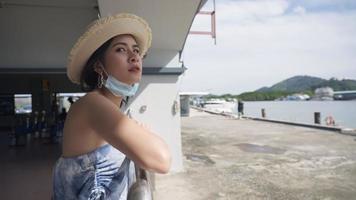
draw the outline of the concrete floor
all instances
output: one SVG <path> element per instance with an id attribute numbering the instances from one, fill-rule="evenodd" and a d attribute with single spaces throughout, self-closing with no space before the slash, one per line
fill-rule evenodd
<path id="1" fill-rule="evenodd" d="M 8 141 L 7 132 L 0 132 L 0 182 L 0 199 L 9 200 L 20 200 L 24 199 L 31 200 L 35 200 L 50 199 L 52 188 L 52 169 L 56 160 L 60 155 L 60 146 L 53 144 L 46 144 L 45 141 L 37 139 L 31 142 L 31 144 L 26 146 L 14 147 L 9 148 Z"/>
<path id="2" fill-rule="evenodd" d="M 155 200 L 170 200 L 251 199 L 356 199 L 356 137 L 342 135 L 338 133 L 258 121 L 242 120 L 235 120 L 224 117 L 202 113 L 193 110 L 190 117 L 182 118 L 182 135 L 185 171 L 180 173 L 165 175 L 156 175 L 156 185 Z M 35 140 L 30 146 L 9 148 L 7 144 L 7 132 L 0 132 L 0 187 L 1 199 L 11 200 L 28 199 L 50 199 L 52 182 L 51 175 L 53 166 L 60 153 L 59 145 L 44 144 L 39 140 Z"/>
<path id="3" fill-rule="evenodd" d="M 258 121 L 230 119 L 225 117 L 207 114 L 192 110 L 191 117 L 182 117 L 182 137 L 185 172 L 167 175 L 156 175 L 156 185 L 155 200 L 178 200 L 187 199 L 191 200 L 224 199 L 313 199 L 356 199 L 356 137 L 339 134 L 335 132 Z"/>

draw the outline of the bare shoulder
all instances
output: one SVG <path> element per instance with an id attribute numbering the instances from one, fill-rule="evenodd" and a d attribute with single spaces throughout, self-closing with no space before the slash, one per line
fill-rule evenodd
<path id="1" fill-rule="evenodd" d="M 91 102 L 96 102 L 92 99 L 96 96 L 91 93 L 88 93 L 82 97 L 73 104 L 71 106 L 68 113 L 69 118 L 71 116 L 77 116 L 84 115 L 84 116 L 88 114 L 87 112 Z"/>
<path id="2" fill-rule="evenodd" d="M 96 102 L 105 102 L 105 98 L 97 94 L 93 93 L 88 93 L 73 104 L 72 104 L 68 113 L 64 128 L 63 147 L 63 156 L 69 156 L 80 155 L 91 151 L 102 145 L 105 141 L 96 133 L 95 128 L 95 123 L 93 121 L 99 122 L 102 117 L 95 113 L 99 113 L 101 103 Z"/>
<path id="3" fill-rule="evenodd" d="M 111 112 L 117 113 L 120 111 L 118 107 L 119 106 L 114 105 L 111 101 L 104 96 L 97 92 L 91 92 L 87 94 L 81 99 L 80 105 L 81 109 L 82 109 L 86 110 L 87 114 L 92 115 L 90 114 L 97 115 L 104 115 L 104 117 L 107 113 L 109 116 Z"/>
<path id="4" fill-rule="evenodd" d="M 65 131 L 71 134 L 75 134 L 71 132 L 76 132 L 80 129 L 84 129 L 87 131 L 92 131 L 92 125 L 91 121 L 103 116 L 104 110 L 103 105 L 108 104 L 106 107 L 110 106 L 108 103 L 106 98 L 99 94 L 94 92 L 90 92 L 85 95 L 73 104 L 71 106 L 68 113 L 67 118 L 65 125 Z M 110 108 L 106 110 L 111 110 Z"/>
<path id="5" fill-rule="evenodd" d="M 102 131 L 107 131 L 105 127 L 109 127 L 113 126 L 118 123 L 121 118 L 125 115 L 120 111 L 119 106 L 116 105 L 107 98 L 98 92 L 94 91 L 85 95 L 78 103 L 78 111 L 86 116 L 82 116 L 86 121 L 89 127 L 93 129 L 99 136 Z"/>

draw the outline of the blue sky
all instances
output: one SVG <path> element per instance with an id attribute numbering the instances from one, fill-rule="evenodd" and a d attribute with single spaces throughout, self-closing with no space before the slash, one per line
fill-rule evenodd
<path id="1" fill-rule="evenodd" d="M 356 79 L 356 0 L 351 0 L 229 0 L 216 0 L 217 22 L 217 46 L 211 37 L 202 35 L 189 35 L 184 48 L 183 59 L 188 69 L 183 76 L 180 87 L 182 91 L 201 91 L 222 94 L 226 93 L 237 94 L 248 91 L 252 91 L 264 86 L 270 86 L 284 79 L 297 75 L 309 75 L 329 79 L 333 77 L 340 79 L 347 78 Z M 210 17 L 197 15 L 191 30 L 210 30 Z M 202 10 L 212 10 L 212 1 L 209 0 Z"/>

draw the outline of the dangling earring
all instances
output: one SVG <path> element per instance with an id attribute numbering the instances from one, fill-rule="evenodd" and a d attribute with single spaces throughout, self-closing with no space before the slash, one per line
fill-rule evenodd
<path id="1" fill-rule="evenodd" d="M 97 86 L 98 88 L 102 88 L 102 87 L 104 83 L 104 79 L 102 73 L 99 73 L 98 76 Z"/>

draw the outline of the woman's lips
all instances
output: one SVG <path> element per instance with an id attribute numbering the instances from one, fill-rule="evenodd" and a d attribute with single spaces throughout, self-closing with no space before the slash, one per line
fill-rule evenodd
<path id="1" fill-rule="evenodd" d="M 136 73 L 141 71 L 140 67 L 133 67 L 128 70 L 130 72 L 135 72 Z"/>

